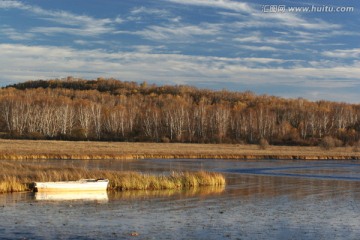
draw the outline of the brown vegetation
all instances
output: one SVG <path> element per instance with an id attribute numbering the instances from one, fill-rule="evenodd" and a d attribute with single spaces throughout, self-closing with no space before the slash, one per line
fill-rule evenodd
<path id="1" fill-rule="evenodd" d="M 169 159 L 174 158 L 186 158 L 193 159 L 197 158 L 206 159 L 309 159 L 360 159 L 360 152 L 354 152 L 352 146 L 344 147 L 335 147 L 329 150 L 325 150 L 319 147 L 287 146 L 276 146 L 270 145 L 265 149 L 259 149 L 258 145 L 222 144 L 207 144 L 165 143 L 145 143 L 111 142 L 79 141 L 78 142 L 68 141 L 32 140 L 8 140 L 0 139 L 0 159 L 10 160 L 43 159 L 82 159 L 86 160 L 93 159 L 130 159 L 163 158 Z"/>
<path id="2" fill-rule="evenodd" d="M 266 150 L 264 149 L 268 148 L 269 144 L 267 140 L 263 138 L 261 140 L 260 138 L 259 144 L 259 148 L 263 150 Z"/>
<path id="3" fill-rule="evenodd" d="M 135 141 L 208 143 L 258 143 L 260 139 L 265 139 L 272 145 L 294 145 L 317 146 L 325 136 L 340 140 L 346 145 L 352 145 L 360 140 L 360 105 L 324 101 L 312 102 L 302 99 L 285 99 L 268 96 L 257 96 L 249 92 L 236 92 L 201 90 L 187 86 L 159 86 L 118 81 L 113 79 L 101 79 L 90 81 L 69 78 L 65 80 L 32 81 L 11 86 L 0 90 L 0 131 L 5 138 L 80 140 Z"/>
<path id="4" fill-rule="evenodd" d="M 334 139 L 333 137 L 328 136 L 324 137 L 321 141 L 320 144 L 319 144 L 321 148 L 327 150 L 337 147 L 341 147 L 343 143 L 338 139 Z"/>
<path id="5" fill-rule="evenodd" d="M 357 153 L 360 152 L 360 141 L 359 141 L 355 143 L 353 147 L 353 151 Z"/>
<path id="6" fill-rule="evenodd" d="M 198 172 L 173 173 L 169 175 L 156 175 L 144 174 L 133 172 L 122 172 L 107 170 L 92 170 L 80 168 L 70 168 L 52 167 L 9 161 L 0 161 L 0 193 L 9 192 L 29 191 L 32 187 L 32 183 L 36 181 L 72 181 L 84 178 L 105 178 L 109 179 L 109 190 L 151 190 L 192 188 L 202 186 L 220 186 L 225 185 L 225 180 L 224 176 L 218 173 Z"/>

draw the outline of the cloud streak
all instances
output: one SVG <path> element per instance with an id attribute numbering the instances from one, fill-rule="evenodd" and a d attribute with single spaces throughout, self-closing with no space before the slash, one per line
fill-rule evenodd
<path id="1" fill-rule="evenodd" d="M 333 58 L 360 58 L 360 48 L 355 48 L 353 49 L 339 49 L 331 51 L 324 51 L 322 54 L 322 55 Z"/>
<path id="2" fill-rule="evenodd" d="M 35 36 L 33 34 L 29 33 L 20 32 L 13 28 L 6 25 L 2 25 L 0 29 L 0 35 L 3 35 L 10 39 L 17 41 L 22 41 L 31 39 Z"/>
<path id="3" fill-rule="evenodd" d="M 251 13 L 253 10 L 248 3 L 242 2 L 237 2 L 229 0 L 166 0 L 169 2 L 186 5 L 200 6 L 205 7 L 209 7 L 225 9 L 233 11 L 240 12 Z"/>
<path id="4" fill-rule="evenodd" d="M 29 32 L 34 33 L 52 34 L 65 33 L 75 35 L 90 36 L 94 36 L 103 34 L 108 33 L 114 31 L 112 24 L 117 24 L 121 23 L 120 18 L 111 19 L 107 18 L 103 19 L 97 19 L 89 16 L 83 15 L 78 15 L 65 11 L 57 11 L 47 10 L 37 6 L 30 5 L 17 1 L 0 1 L 0 8 L 7 9 L 17 9 L 28 12 L 36 16 L 41 19 L 60 24 L 66 25 L 62 27 L 36 27 L 32 28 Z"/>
<path id="5" fill-rule="evenodd" d="M 201 37 L 210 36 L 214 36 L 220 34 L 221 30 L 218 24 L 207 24 L 193 25 L 175 24 L 177 25 L 171 24 L 173 25 L 159 26 L 155 26 L 157 25 L 147 27 L 146 29 L 134 32 L 130 32 L 128 33 L 139 35 L 147 39 L 155 40 L 157 41 L 161 40 L 180 41 L 187 41 L 192 40 L 192 37 L 197 36 L 203 36 Z"/>
<path id="6" fill-rule="evenodd" d="M 281 64 L 284 60 L 267 58 L 238 58 L 191 56 L 179 54 L 160 54 L 142 50 L 147 47 L 142 45 L 140 51 L 128 52 L 118 52 L 110 53 L 100 49 L 92 50 L 78 50 L 66 47 L 36 46 L 31 46 L 16 44 L 0 44 L 0 50 L 3 56 L 0 61 L 3 70 L 1 70 L 0 82 L 5 83 L 9 81 L 17 82 L 23 80 L 45 78 L 64 77 L 70 75 L 92 79 L 100 76 L 107 77 L 116 77 L 120 79 L 132 81 L 148 81 L 162 83 L 195 85 L 199 83 L 211 83 L 222 81 L 225 85 L 229 83 L 240 85 L 255 86 L 279 84 L 297 87 L 300 91 L 302 87 L 327 89 L 336 96 L 336 91 L 342 88 L 359 86 L 360 66 L 354 65 L 332 68 L 296 67 L 292 68 L 272 67 L 267 64 Z M 262 67 L 251 67 L 255 63 L 266 64 Z M 307 96 L 312 98 L 315 96 Z"/>
<path id="7" fill-rule="evenodd" d="M 342 25 L 329 23 L 323 20 L 319 19 L 313 19 L 310 21 L 302 17 L 298 14 L 292 13 L 287 12 L 278 14 L 267 14 L 262 11 L 262 6 L 258 4 L 251 4 L 244 2 L 238 2 L 230 0 L 166 0 L 166 1 L 178 4 L 203 7 L 208 7 L 220 9 L 229 11 L 231 15 L 227 15 L 239 18 L 246 18 L 243 27 L 268 26 L 275 26 L 279 27 L 279 24 L 284 27 L 288 27 L 312 30 L 317 30 L 338 29 Z M 245 14 L 234 15 L 232 12 L 237 12 Z M 229 14 L 229 13 L 219 12 L 220 15 Z M 243 24 L 238 23 L 238 27 Z"/>

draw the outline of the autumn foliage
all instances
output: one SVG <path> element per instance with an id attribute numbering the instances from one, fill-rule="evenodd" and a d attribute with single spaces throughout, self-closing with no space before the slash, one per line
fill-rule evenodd
<path id="1" fill-rule="evenodd" d="M 313 102 L 302 99 L 286 99 L 270 96 L 257 96 L 250 92 L 210 91 L 187 86 L 160 86 L 119 81 L 112 79 L 82 80 L 69 77 L 63 80 L 31 81 L 8 86 L 0 90 L 0 125 L 1 137 L 8 138 L 82 140 L 131 141 L 218 143 L 259 143 L 260 138 L 274 145 L 319 145 L 324 137 L 340 140 L 343 144 L 352 145 L 360 140 L 360 105 L 323 101 Z"/>

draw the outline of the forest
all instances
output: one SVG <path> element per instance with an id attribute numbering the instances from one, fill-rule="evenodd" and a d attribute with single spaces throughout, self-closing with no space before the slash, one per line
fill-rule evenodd
<path id="1" fill-rule="evenodd" d="M 295 99 L 286 99 L 274 96 L 258 95 L 248 91 L 242 92 L 234 92 L 225 90 L 217 91 L 181 85 L 177 86 L 159 86 L 152 84 L 120 81 L 115 79 L 105 79 L 87 80 L 69 77 L 62 79 L 29 81 L 0 88 L 0 138 L 32 139 L 79 140 L 114 141 L 133 141 L 201 143 L 258 143 L 264 139 L 274 145 L 290 145 L 317 146 L 325 137 L 334 139 L 339 146 L 351 146 L 358 143 L 360 136 L 360 105 L 326 101 L 313 102 L 301 98 Z"/>

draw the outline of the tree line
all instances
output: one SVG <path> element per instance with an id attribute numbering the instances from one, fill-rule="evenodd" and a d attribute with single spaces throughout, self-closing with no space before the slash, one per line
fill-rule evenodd
<path id="1" fill-rule="evenodd" d="M 30 81 L 5 87 L 0 90 L 0 129 L 2 137 L 11 138 L 44 139 L 127 141 L 182 142 L 207 143 L 258 143 L 265 138 L 269 143 L 279 145 L 317 145 L 324 137 L 332 137 L 347 145 L 353 145 L 360 140 L 360 105 L 325 101 L 314 102 L 303 99 L 285 99 L 267 95 L 258 96 L 250 92 L 214 91 L 187 86 L 164 86 L 150 85 L 146 83 L 126 82 L 110 79 L 85 80 L 68 77 L 64 79 Z"/>

